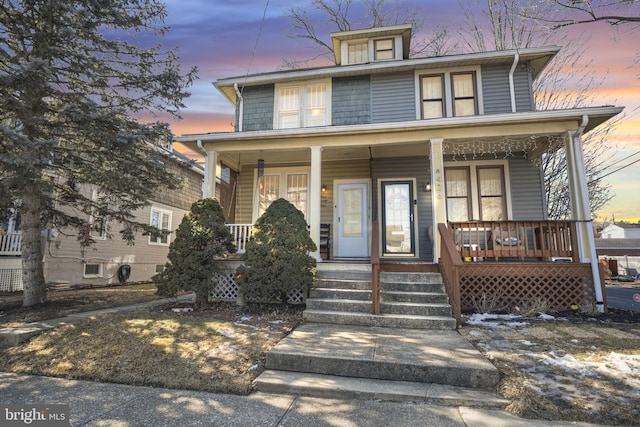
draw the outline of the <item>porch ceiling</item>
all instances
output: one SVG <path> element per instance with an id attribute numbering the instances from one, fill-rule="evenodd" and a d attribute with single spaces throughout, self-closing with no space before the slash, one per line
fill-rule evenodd
<path id="1" fill-rule="evenodd" d="M 469 154 L 528 151 L 534 157 L 547 150 L 549 142 L 556 142 L 568 132 L 577 130 L 584 116 L 589 117 L 587 132 L 623 110 L 618 107 L 594 107 L 582 109 L 502 114 L 387 123 L 278 130 L 185 135 L 175 140 L 199 151 L 196 143 L 201 142 L 204 149 L 216 151 L 230 165 L 254 163 L 260 158 L 273 163 L 307 163 L 310 159 L 310 146 L 323 146 L 322 161 L 394 157 L 419 156 L 428 155 L 430 139 L 443 139 L 445 154 Z"/>

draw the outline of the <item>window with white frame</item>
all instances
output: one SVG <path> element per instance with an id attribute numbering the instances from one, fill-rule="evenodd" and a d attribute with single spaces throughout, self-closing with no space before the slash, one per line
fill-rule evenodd
<path id="1" fill-rule="evenodd" d="M 369 62 L 368 55 L 368 41 L 362 41 L 358 42 L 349 43 L 348 48 L 348 63 L 350 64 L 365 63 Z"/>
<path id="2" fill-rule="evenodd" d="M 107 232 L 108 218 L 104 216 L 98 214 L 96 206 L 90 206 L 89 213 L 88 222 L 90 225 L 90 235 L 92 239 L 96 239 L 105 240 L 107 237 Z M 94 205 L 99 203 L 99 192 L 96 190 L 92 190 L 92 194 L 91 198 Z"/>
<path id="3" fill-rule="evenodd" d="M 418 92 L 417 96 L 418 102 L 418 119 L 429 119 L 447 117 L 458 117 L 482 114 L 482 101 L 479 94 L 481 93 L 479 74 L 478 69 L 470 69 L 459 68 L 452 70 L 438 70 L 427 72 L 416 72 Z"/>
<path id="4" fill-rule="evenodd" d="M 390 39 L 384 39 L 374 40 L 374 58 L 376 61 L 385 60 L 390 60 L 395 58 L 394 39 L 392 38 Z"/>
<path id="5" fill-rule="evenodd" d="M 150 224 L 163 232 L 152 233 L 149 238 L 149 244 L 158 245 L 169 245 L 170 241 L 170 230 L 172 218 L 172 212 L 152 207 L 151 212 Z"/>
<path id="6" fill-rule="evenodd" d="M 83 278 L 98 278 L 102 277 L 102 264 L 85 263 L 84 265 L 83 263 Z"/>
<path id="7" fill-rule="evenodd" d="M 282 129 L 306 127 L 325 126 L 330 124 L 330 101 L 330 85 L 328 81 L 320 81 L 297 85 L 276 85 L 276 107 L 274 128 L 278 129 Z"/>
<path id="8" fill-rule="evenodd" d="M 482 163 L 462 166 L 451 166 L 445 167 L 445 180 L 447 216 L 450 221 L 461 222 L 477 219 L 484 221 L 505 220 L 510 218 L 510 211 L 506 169 L 506 164 L 500 164 Z"/>
<path id="9" fill-rule="evenodd" d="M 279 198 L 283 198 L 289 201 L 307 217 L 308 213 L 309 173 L 308 168 L 284 168 L 276 170 L 267 169 L 262 177 L 255 177 L 258 181 L 258 188 L 256 206 L 255 211 L 257 214 L 254 220 L 261 216 L 272 203 Z"/>

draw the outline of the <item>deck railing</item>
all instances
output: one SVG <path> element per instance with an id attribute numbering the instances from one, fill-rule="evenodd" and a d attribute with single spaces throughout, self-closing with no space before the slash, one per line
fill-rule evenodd
<path id="1" fill-rule="evenodd" d="M 235 244 L 237 248 L 237 253 L 241 254 L 246 252 L 246 244 L 250 241 L 253 224 L 226 224 L 229 228 Z"/>
<path id="2" fill-rule="evenodd" d="M 575 305 L 587 307 L 595 302 L 595 282 L 590 263 L 579 263 L 579 257 L 575 223 L 570 221 L 504 221 L 500 222 L 473 222 L 438 224 L 438 233 L 440 240 L 440 250 L 439 267 L 456 321 L 460 324 L 462 310 L 479 310 L 478 301 L 491 301 L 495 310 L 507 310 L 530 306 L 536 301 L 544 301 L 550 310 L 563 310 Z M 558 257 L 570 262 L 556 262 Z"/>
<path id="3" fill-rule="evenodd" d="M 8 256 L 12 255 L 13 256 L 21 255 L 22 233 L 20 232 L 13 232 L 0 235 L 0 255 Z"/>
<path id="4" fill-rule="evenodd" d="M 566 258 L 578 263 L 579 255 L 574 248 L 578 248 L 575 222 L 571 221 L 472 221 L 468 222 L 451 222 L 449 228 L 454 242 L 464 260 L 474 260 L 490 258 L 497 260 L 504 257 L 516 257 L 522 260 L 546 261 L 558 258 Z"/>
<path id="5" fill-rule="evenodd" d="M 372 227 L 371 252 L 371 261 L 372 283 L 372 291 L 371 295 L 372 299 L 372 313 L 377 315 L 380 314 L 380 266 L 379 243 L 379 228 L 377 222 L 373 222 Z"/>

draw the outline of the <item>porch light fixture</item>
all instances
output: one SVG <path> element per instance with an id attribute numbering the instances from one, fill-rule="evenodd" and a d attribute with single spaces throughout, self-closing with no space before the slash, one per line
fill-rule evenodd
<path id="1" fill-rule="evenodd" d="M 428 181 L 425 185 L 425 192 L 431 192 L 431 183 L 429 182 Z"/>
<path id="2" fill-rule="evenodd" d="M 321 190 L 323 194 L 324 193 L 327 191 L 327 188 L 325 184 L 322 184 Z"/>

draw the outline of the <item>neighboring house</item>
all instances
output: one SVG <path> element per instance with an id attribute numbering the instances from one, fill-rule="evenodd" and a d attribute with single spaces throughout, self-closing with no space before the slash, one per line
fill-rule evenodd
<path id="1" fill-rule="evenodd" d="M 79 237 L 76 230 L 64 230 L 50 229 L 43 232 L 44 270 L 45 280 L 50 284 L 110 284 L 117 283 L 124 279 L 128 281 L 146 281 L 162 269 L 167 261 L 168 250 L 173 234 L 165 236 L 136 236 L 135 245 L 129 245 L 121 237 L 117 223 L 111 223 L 108 219 L 96 217 L 90 212 L 86 212 L 86 228 L 85 235 Z M 184 187 L 178 190 L 157 192 L 149 206 L 136 213 L 136 220 L 154 225 L 161 229 L 175 231 L 192 203 L 202 197 L 203 168 L 195 164 L 189 168 L 176 168 L 173 170 L 181 174 L 184 181 Z M 9 252 L 6 247 L 0 246 L 0 290 L 22 290 L 20 254 L 21 250 L 19 245 Z M 85 187 L 80 191 L 86 191 L 87 196 L 95 197 L 100 188 Z M 20 236 L 20 231 L 0 236 L 0 243 L 4 244 L 6 236 L 13 235 Z M 81 244 L 82 240 L 92 240 L 92 244 L 83 248 Z M 187 161 L 181 154 L 175 153 L 180 161 Z M 109 233 L 114 238 L 106 238 Z"/>
<path id="2" fill-rule="evenodd" d="M 601 239 L 640 239 L 640 224 L 633 224 L 622 222 L 610 224 L 603 229 L 601 233 Z"/>
<path id="3" fill-rule="evenodd" d="M 561 255 L 573 257 L 577 277 L 586 273 L 595 300 L 602 302 L 583 167 L 581 136 L 623 111 L 611 106 L 560 110 L 536 111 L 532 83 L 561 48 L 555 46 L 424 58 L 409 58 L 411 25 L 334 33 L 331 38 L 337 65 L 222 78 L 214 85 L 236 108 L 236 132 L 195 134 L 175 138 L 194 150 L 206 152 L 205 194 L 216 194 L 216 168 L 228 168 L 239 175 L 232 199 L 235 203 L 235 224 L 252 224 L 276 198 L 283 197 L 295 204 L 306 216 L 314 242 L 320 243 L 321 230 L 330 225 L 330 257 L 335 261 L 362 261 L 379 251 L 383 263 L 397 262 L 417 264 L 440 263 L 440 270 L 459 268 L 461 258 L 490 261 L 465 264 L 465 268 L 486 268 L 502 273 L 519 264 L 493 261 L 547 258 Z M 542 172 L 537 165 L 543 153 L 567 147 L 574 220 L 550 227 L 546 212 Z M 454 265 L 443 264 L 447 249 L 456 248 Z M 509 282 L 491 279 L 492 287 Z M 505 234 L 498 239 L 496 232 L 506 227 Z M 441 271 L 449 283 L 451 271 Z M 482 277 L 478 270 L 468 277 Z M 562 252 L 557 241 L 565 241 Z M 477 278 L 476 289 L 483 286 Z"/>

